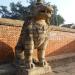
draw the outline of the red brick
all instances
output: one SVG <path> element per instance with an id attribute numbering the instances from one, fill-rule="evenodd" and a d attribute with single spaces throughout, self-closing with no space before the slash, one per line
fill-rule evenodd
<path id="1" fill-rule="evenodd" d="M 75 45 L 74 47 L 75 43 L 75 33 L 64 32 L 58 31 L 52 31 L 50 32 L 49 43 L 47 47 L 46 53 L 46 57 L 47 56 L 57 55 L 65 53 L 74 52 L 75 52 Z M 11 26 L 5 26 L 1 25 L 0 28 L 0 62 L 8 61 L 9 59 L 9 61 L 13 60 L 15 53 L 14 55 L 15 49 L 15 47 L 21 30 L 21 27 Z M 33 56 L 36 56 L 37 51 L 36 53 L 36 50 L 34 54 L 36 55 Z"/>

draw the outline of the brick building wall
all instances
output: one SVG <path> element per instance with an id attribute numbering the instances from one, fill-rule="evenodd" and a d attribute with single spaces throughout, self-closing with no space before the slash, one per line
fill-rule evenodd
<path id="1" fill-rule="evenodd" d="M 74 53 L 75 51 L 75 45 L 74 47 L 75 43 L 75 33 L 66 32 L 58 31 L 51 31 L 49 37 L 49 41 L 46 51 L 46 56 L 52 56 L 59 55 L 65 53 Z M 18 40 L 18 39 L 21 29 L 21 27 L 13 26 L 8 26 L 0 25 L 0 62 L 12 61 L 14 57 L 15 53 L 14 55 L 15 49 L 16 44 Z M 35 56 L 34 54 L 35 57 L 37 52 L 35 50 L 34 49 L 35 54 L 34 52 Z"/>

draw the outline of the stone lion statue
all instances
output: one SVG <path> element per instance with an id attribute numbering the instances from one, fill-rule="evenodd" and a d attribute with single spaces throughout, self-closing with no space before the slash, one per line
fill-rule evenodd
<path id="1" fill-rule="evenodd" d="M 37 63 L 41 66 L 43 66 L 47 65 L 47 63 L 45 59 L 45 50 L 47 45 L 48 39 L 48 35 L 49 33 L 48 28 L 49 30 L 48 20 L 51 16 L 52 12 L 52 7 L 48 5 L 41 3 L 40 0 L 38 2 L 34 4 L 31 8 L 31 16 L 29 15 L 26 19 L 23 25 L 20 36 L 18 40 L 18 42 L 15 49 L 17 50 L 15 52 L 16 56 L 16 61 L 19 65 L 23 65 L 27 68 L 29 69 L 34 67 L 35 65 L 33 62 L 33 56 L 32 56 L 34 52 L 32 51 L 35 49 L 39 50 L 37 51 L 38 53 L 37 52 L 38 60 L 39 62 Z"/>

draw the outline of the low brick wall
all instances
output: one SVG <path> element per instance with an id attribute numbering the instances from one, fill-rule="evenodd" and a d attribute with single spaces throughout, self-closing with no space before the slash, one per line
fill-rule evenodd
<path id="1" fill-rule="evenodd" d="M 51 31 L 50 34 L 49 39 L 49 43 L 47 47 L 47 53 L 46 51 L 47 55 L 48 56 L 52 56 L 64 54 L 69 53 L 74 53 L 75 51 L 75 33 L 66 32 L 58 31 Z"/>
<path id="2" fill-rule="evenodd" d="M 65 53 L 70 53 L 75 52 L 75 45 L 74 47 L 75 43 L 75 33 L 66 32 L 58 31 L 51 31 L 50 34 L 49 38 L 49 42 L 46 50 L 46 56 L 52 56 L 59 55 Z M 8 26 L 0 25 L 0 62 L 3 62 L 1 63 L 11 61 L 15 58 L 14 57 L 15 47 L 18 40 L 19 35 L 21 31 L 21 27 L 15 26 Z M 34 51 L 35 52 L 34 55 L 35 57 L 37 52 L 35 51 Z"/>
<path id="3" fill-rule="evenodd" d="M 2 62 L 11 61 L 14 57 L 14 53 L 15 49 L 14 49 L 16 45 L 18 39 L 21 29 L 21 27 L 12 26 L 8 26 L 0 25 L 0 62 Z"/>

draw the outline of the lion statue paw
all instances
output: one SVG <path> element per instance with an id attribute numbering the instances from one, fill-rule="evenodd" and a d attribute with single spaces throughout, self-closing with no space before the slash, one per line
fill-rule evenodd
<path id="1" fill-rule="evenodd" d="M 39 66 L 43 67 L 48 65 L 47 61 L 45 60 L 40 60 L 39 62 Z"/>
<path id="2" fill-rule="evenodd" d="M 27 69 L 31 69 L 35 68 L 35 67 L 34 63 L 25 63 L 25 68 Z"/>

